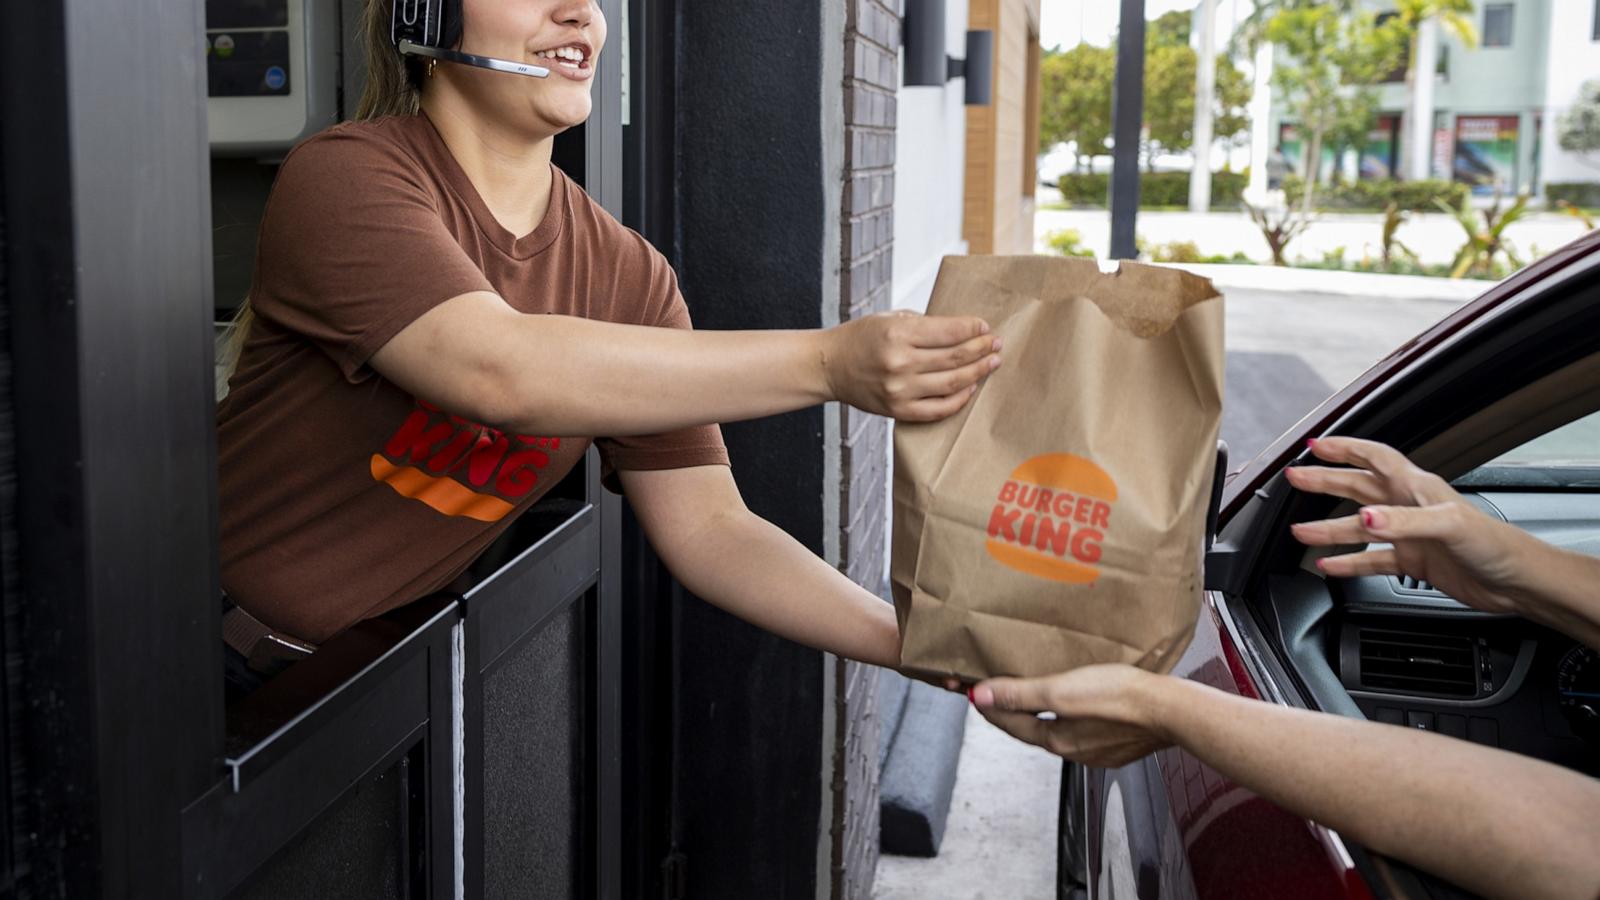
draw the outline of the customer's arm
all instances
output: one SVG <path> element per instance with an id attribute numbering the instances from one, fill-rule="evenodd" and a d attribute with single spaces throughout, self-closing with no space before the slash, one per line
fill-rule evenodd
<path id="1" fill-rule="evenodd" d="M 787 534 L 746 507 L 727 466 L 708 466 L 654 471 L 621 471 L 618 476 L 649 541 L 674 575 L 692 593 L 753 624 L 794 641 L 844 657 L 884 666 L 896 666 L 899 654 L 897 625 L 893 607 L 854 583 Z"/>
<path id="2" fill-rule="evenodd" d="M 373 354 L 371 367 L 409 392 L 453 412 L 521 434 L 636 436 L 777 414 L 834 400 L 902 420 L 929 421 L 953 414 L 970 398 L 978 381 L 999 365 L 999 343 L 982 320 L 969 317 L 927 317 L 901 312 L 870 316 L 825 330 L 709 331 L 618 324 L 568 316 L 523 314 L 492 293 L 476 292 L 452 298 L 420 316 Z"/>
<path id="3" fill-rule="evenodd" d="M 992 679 L 974 688 L 973 701 L 992 722 L 1019 738 L 1090 765 L 1120 765 L 1162 746 L 1177 745 L 1234 781 L 1298 815 L 1312 819 L 1379 853 L 1410 863 L 1487 897 L 1595 899 L 1600 881 L 1600 782 L 1554 765 L 1440 735 L 1249 700 L 1193 682 L 1121 665 L 1101 665 L 1040 679 Z M 1079 755 L 1074 732 L 1086 724 L 1122 736 L 1123 744 L 1109 755 Z M 1053 711 L 1060 720 L 1039 719 L 1034 711 Z"/>
<path id="4" fill-rule="evenodd" d="M 1293 525 L 1294 536 L 1308 545 L 1333 546 L 1387 543 L 1392 546 L 1319 559 L 1318 567 L 1328 576 L 1343 577 L 1371 574 L 1403 574 L 1427 580 L 1458 601 L 1485 611 L 1513 613 L 1553 627 L 1592 647 L 1600 647 L 1600 559 L 1554 547 L 1509 524 L 1492 518 L 1469 503 L 1443 479 L 1412 464 L 1404 455 L 1386 445 L 1358 439 L 1335 437 L 1313 441 L 1310 450 L 1322 461 L 1346 464 L 1351 468 L 1304 466 L 1286 469 L 1286 476 L 1297 489 L 1341 497 L 1364 505 L 1357 514 L 1337 519 Z"/>

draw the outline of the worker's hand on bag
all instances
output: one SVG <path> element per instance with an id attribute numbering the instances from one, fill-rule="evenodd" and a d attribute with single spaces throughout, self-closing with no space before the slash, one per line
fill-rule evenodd
<path id="1" fill-rule="evenodd" d="M 1098 664 L 1055 675 L 1033 678 L 993 678 L 977 684 L 969 694 L 973 703 L 990 722 L 1015 737 L 1076 762 L 1097 767 L 1119 767 L 1172 744 L 1171 739 L 1164 734 L 1157 719 L 1155 696 L 1171 676 L 1157 675 L 1127 664 Z M 1053 714 L 1054 718 L 1040 718 L 1044 713 Z"/>
<path id="2" fill-rule="evenodd" d="M 1531 566 L 1545 551 L 1545 546 L 1522 530 L 1492 518 L 1469 503 L 1443 479 L 1414 465 L 1400 452 L 1379 442 L 1331 436 L 1311 442 L 1311 452 L 1322 461 L 1345 464 L 1351 467 L 1297 466 L 1286 469 L 1286 478 L 1299 490 L 1345 498 L 1363 505 L 1355 515 L 1292 525 L 1293 536 L 1310 547 L 1386 543 L 1393 546 L 1337 555 L 1318 560 L 1318 568 L 1329 576 L 1346 577 L 1374 574 L 1406 575 L 1427 581 L 1462 603 L 1490 612 L 1517 612 L 1523 603 L 1523 584 Z"/>
<path id="3" fill-rule="evenodd" d="M 859 409 L 911 422 L 937 421 L 955 413 L 971 398 L 979 381 L 999 366 L 1001 341 L 990 333 L 989 325 L 978 318 L 923 316 L 903 311 L 877 314 L 843 324 L 823 333 L 823 364 L 832 396 Z"/>

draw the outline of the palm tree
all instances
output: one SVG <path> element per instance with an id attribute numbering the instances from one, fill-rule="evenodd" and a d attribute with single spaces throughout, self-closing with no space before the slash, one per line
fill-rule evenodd
<path id="1" fill-rule="evenodd" d="M 1406 104 L 1402 114 L 1401 134 L 1413 141 L 1420 141 L 1431 132 L 1433 114 L 1430 91 L 1418 94 L 1418 63 L 1425 55 L 1429 68 L 1433 68 L 1435 57 L 1431 43 L 1433 39 L 1431 23 L 1440 23 L 1470 50 L 1477 45 L 1477 34 L 1473 19 L 1476 3 L 1472 0 L 1397 0 L 1394 27 L 1399 27 L 1407 39 L 1410 48 L 1406 60 Z M 1422 171 L 1416 171 L 1412 161 L 1418 157 L 1414 151 L 1404 158 L 1402 170 L 1411 179 L 1425 178 L 1429 174 L 1424 166 Z M 1432 79 L 1434 73 L 1430 70 L 1422 76 Z M 1430 46 L 1422 46 L 1425 34 Z"/>

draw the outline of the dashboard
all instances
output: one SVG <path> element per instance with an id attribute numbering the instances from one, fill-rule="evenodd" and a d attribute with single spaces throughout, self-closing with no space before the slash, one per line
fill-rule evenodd
<path id="1" fill-rule="evenodd" d="M 1513 616 L 1483 613 L 1460 604 L 1433 585 L 1404 577 L 1376 575 L 1332 581 L 1325 588 L 1333 593 L 1332 620 L 1322 639 L 1327 663 L 1360 712 L 1371 720 L 1441 733 L 1532 756 L 1600 776 L 1600 654 L 1559 633 Z M 1513 524 L 1556 546 L 1600 556 L 1600 493 L 1556 491 L 1481 491 L 1463 495 L 1486 513 Z"/>

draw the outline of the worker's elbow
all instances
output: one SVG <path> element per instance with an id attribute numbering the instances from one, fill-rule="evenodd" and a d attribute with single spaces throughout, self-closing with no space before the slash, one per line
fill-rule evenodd
<path id="1" fill-rule="evenodd" d="M 452 412 L 503 431 L 522 434 L 540 434 L 540 413 L 549 410 L 540 400 L 537 384 L 513 366 L 501 360 L 489 359 L 475 362 L 453 380 L 459 387 L 460 403 Z"/>

